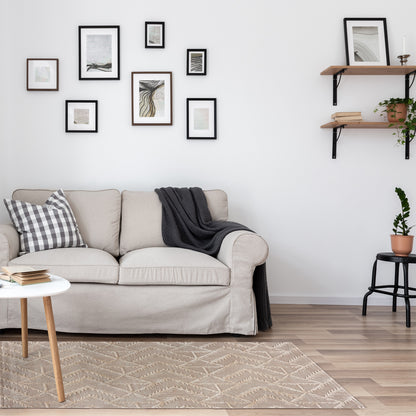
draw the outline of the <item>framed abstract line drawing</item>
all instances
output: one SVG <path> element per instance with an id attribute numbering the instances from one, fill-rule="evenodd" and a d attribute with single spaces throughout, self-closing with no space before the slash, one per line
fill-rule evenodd
<path id="1" fill-rule="evenodd" d="M 344 31 L 346 50 L 346 57 L 347 65 L 355 66 L 364 65 L 381 65 L 383 66 L 390 65 L 388 43 L 386 18 L 344 18 Z"/>
<path id="2" fill-rule="evenodd" d="M 119 36 L 120 26 L 79 26 L 79 80 L 120 80 L 120 40 Z"/>
<path id="3" fill-rule="evenodd" d="M 187 49 L 187 75 L 206 75 L 207 61 L 207 49 Z"/>
<path id="4" fill-rule="evenodd" d="M 145 22 L 145 48 L 165 48 L 165 22 Z"/>
<path id="5" fill-rule="evenodd" d="M 187 98 L 187 139 L 217 139 L 217 133 L 216 104 L 216 98 Z"/>
<path id="6" fill-rule="evenodd" d="M 27 91 L 59 91 L 59 59 L 49 59 L 27 58 L 26 85 Z"/>
<path id="7" fill-rule="evenodd" d="M 131 78 L 132 110 L 132 125 L 172 125 L 172 72 L 132 72 Z"/>
<path id="8" fill-rule="evenodd" d="M 94 133 L 98 132 L 98 100 L 65 100 L 65 132 L 78 133 Z"/>

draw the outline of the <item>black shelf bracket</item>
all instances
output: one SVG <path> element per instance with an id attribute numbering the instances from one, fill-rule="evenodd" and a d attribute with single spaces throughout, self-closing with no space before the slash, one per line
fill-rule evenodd
<path id="1" fill-rule="evenodd" d="M 342 129 L 346 126 L 344 125 L 339 125 L 341 126 L 334 127 L 333 130 L 332 150 L 332 159 L 336 159 L 337 155 L 337 143 L 341 135 Z"/>
<path id="2" fill-rule="evenodd" d="M 410 95 L 410 89 L 412 86 L 415 80 L 416 75 L 416 71 L 414 71 L 410 73 L 405 75 L 405 98 L 408 99 Z M 410 76 L 412 76 L 412 80 L 410 83 Z"/>
<path id="3" fill-rule="evenodd" d="M 342 75 L 345 71 L 345 69 L 343 69 L 337 72 L 338 73 L 333 74 L 333 105 L 336 106 L 337 104 L 337 90 L 341 80 L 342 76 Z"/>

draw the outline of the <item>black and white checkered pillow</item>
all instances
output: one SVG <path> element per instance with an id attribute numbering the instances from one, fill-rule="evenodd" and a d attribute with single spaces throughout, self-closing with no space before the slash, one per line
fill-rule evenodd
<path id="1" fill-rule="evenodd" d="M 64 194 L 63 190 L 58 190 L 50 196 L 44 205 L 37 205 L 22 201 L 17 200 L 3 199 L 10 216 L 10 217 L 20 236 L 21 250 L 21 254 L 57 248 L 76 247 L 86 247 L 80 233 L 74 216 L 71 208 Z"/>

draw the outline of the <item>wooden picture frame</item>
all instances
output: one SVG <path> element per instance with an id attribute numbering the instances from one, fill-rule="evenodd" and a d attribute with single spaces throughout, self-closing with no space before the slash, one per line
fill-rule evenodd
<path id="1" fill-rule="evenodd" d="M 165 22 L 147 21 L 145 24 L 145 48 L 165 48 Z"/>
<path id="2" fill-rule="evenodd" d="M 213 140 L 217 139 L 217 131 L 216 98 L 187 98 L 187 139 L 204 139 Z"/>
<path id="3" fill-rule="evenodd" d="M 79 61 L 79 80 L 120 80 L 120 26 L 79 26 L 78 31 Z"/>
<path id="4" fill-rule="evenodd" d="M 371 65 L 386 66 L 390 65 L 386 18 L 344 18 L 344 32 L 346 52 L 346 59 L 347 65 L 355 66 L 366 65 Z"/>
<path id="5" fill-rule="evenodd" d="M 27 58 L 26 67 L 26 87 L 27 91 L 59 91 L 59 59 L 53 58 Z"/>
<path id="6" fill-rule="evenodd" d="M 187 49 L 187 70 L 186 74 L 189 75 L 204 76 L 207 72 L 207 49 Z"/>
<path id="7" fill-rule="evenodd" d="M 98 100 L 65 100 L 65 132 L 70 133 L 98 133 Z"/>
<path id="8" fill-rule="evenodd" d="M 131 90 L 132 122 L 132 126 L 143 125 L 172 125 L 172 72 L 131 72 Z"/>

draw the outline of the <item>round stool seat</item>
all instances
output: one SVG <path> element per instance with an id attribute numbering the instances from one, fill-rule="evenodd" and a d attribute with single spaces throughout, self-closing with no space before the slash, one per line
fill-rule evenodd
<path id="1" fill-rule="evenodd" d="M 376 257 L 378 261 L 379 260 L 398 263 L 416 263 L 416 256 L 415 254 L 411 254 L 407 256 L 399 256 L 395 255 L 393 252 L 384 252 L 382 253 L 378 253 Z"/>

